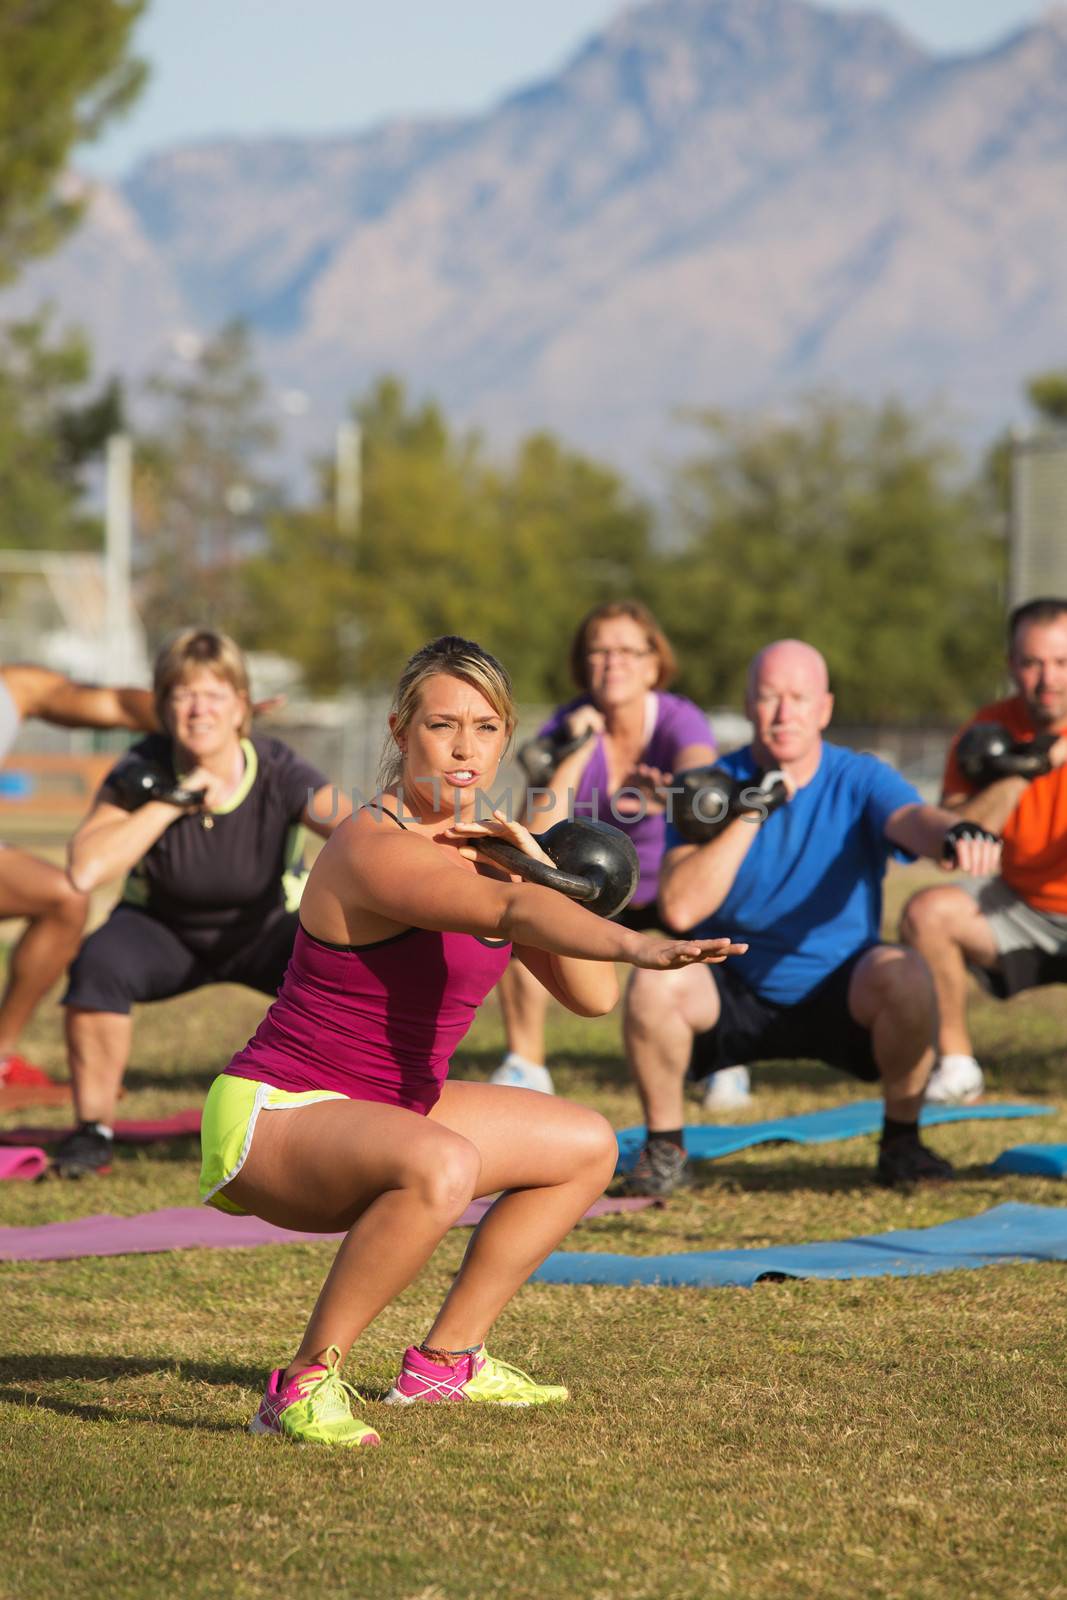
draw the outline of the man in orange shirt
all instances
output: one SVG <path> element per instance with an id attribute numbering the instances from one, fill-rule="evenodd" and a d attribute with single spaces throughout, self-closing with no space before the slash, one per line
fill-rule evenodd
<path id="1" fill-rule="evenodd" d="M 965 728 L 954 739 L 944 772 L 943 805 L 1003 836 L 1002 873 L 996 878 L 918 892 L 905 909 L 901 937 L 924 956 L 934 978 L 940 1010 L 939 1060 L 928 1083 L 926 1099 L 940 1102 L 973 1101 L 983 1092 L 983 1075 L 974 1057 L 966 1022 L 966 967 L 980 969 L 991 991 L 1001 999 L 1043 984 L 1067 982 L 1067 598 L 1034 599 L 1014 609 L 1009 620 L 1009 667 L 1018 693 L 980 709 L 967 727 L 987 723 L 1000 724 L 1015 742 L 1016 761 L 1037 774 L 966 778 L 956 757 Z M 1028 741 L 1035 741 L 1031 758 L 1025 756 Z"/>

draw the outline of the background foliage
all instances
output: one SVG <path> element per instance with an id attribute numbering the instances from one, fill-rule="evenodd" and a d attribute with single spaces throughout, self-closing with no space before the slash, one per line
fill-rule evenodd
<path id="1" fill-rule="evenodd" d="M 144 9 L 145 0 L 0 0 L 0 282 L 13 277 L 28 259 L 51 250 L 76 221 L 81 207 L 74 189 L 60 182 L 69 152 L 76 144 L 95 138 L 112 118 L 129 107 L 145 82 L 146 66 L 129 55 L 130 30 Z"/>
<path id="2" fill-rule="evenodd" d="M 528 701 L 567 696 L 566 646 L 577 619 L 599 600 L 633 594 L 648 598 L 680 651 L 683 690 L 707 705 L 739 701 L 747 658 L 770 638 L 798 634 L 821 647 L 829 660 L 843 719 L 902 723 L 961 717 L 1000 683 L 1009 440 L 995 440 L 982 463 L 962 461 L 941 421 L 891 400 L 874 406 L 834 394 L 803 397 L 774 415 L 694 414 L 688 453 L 655 501 L 549 432 L 527 437 L 502 459 L 475 433 L 459 431 L 433 400 L 409 395 L 398 377 L 384 376 L 351 404 L 363 434 L 363 499 L 358 530 L 342 531 L 335 516 L 332 462 L 319 463 L 314 494 L 288 503 L 276 483 L 269 399 L 247 331 L 231 324 L 206 341 L 181 372 L 159 373 L 138 413 L 151 419 L 136 439 L 136 592 L 151 644 L 194 616 L 296 661 L 314 692 L 387 686 L 410 651 L 438 632 L 465 632 L 502 654 Z M 131 103 L 145 77 L 128 46 L 143 0 L 0 0 L 0 282 L 57 241 L 78 216 L 76 188 L 62 176 L 71 151 Z M 0 544 L 54 550 L 95 544 L 100 530 L 84 510 L 84 469 L 122 418 L 122 397 L 114 383 L 90 396 L 90 351 L 42 317 L 0 330 Z M 1026 397 L 1041 427 L 1067 425 L 1067 373 L 1054 369 L 1031 378 Z"/>

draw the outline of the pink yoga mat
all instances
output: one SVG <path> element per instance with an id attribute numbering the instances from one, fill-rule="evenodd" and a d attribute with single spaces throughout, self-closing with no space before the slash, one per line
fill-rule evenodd
<path id="1" fill-rule="evenodd" d="M 28 1147 L 16 1149 L 0 1149 L 0 1180 L 17 1180 L 32 1181 L 39 1177 L 49 1166 L 49 1158 L 43 1149 Z"/>
<path id="2" fill-rule="evenodd" d="M 117 1121 L 114 1127 L 115 1140 L 119 1143 L 141 1145 L 164 1141 L 175 1137 L 196 1135 L 200 1132 L 201 1114 L 200 1108 L 191 1108 L 163 1118 L 155 1119 Z M 57 1143 L 74 1130 L 68 1127 L 46 1127 L 24 1126 L 0 1131 L 0 1146 L 19 1146 Z"/>
<path id="3" fill-rule="evenodd" d="M 37 1261 L 159 1252 L 189 1248 L 239 1248 L 263 1245 L 338 1239 L 344 1236 L 289 1231 L 256 1218 L 227 1215 L 207 1207 L 166 1209 L 124 1218 L 104 1213 L 72 1221 L 28 1227 L 0 1227 L 0 1260 Z M 649 1197 L 601 1198 L 584 1215 L 590 1218 L 613 1213 L 640 1210 L 657 1203 Z M 493 1202 L 486 1198 L 472 1203 L 456 1226 L 476 1226 Z"/>

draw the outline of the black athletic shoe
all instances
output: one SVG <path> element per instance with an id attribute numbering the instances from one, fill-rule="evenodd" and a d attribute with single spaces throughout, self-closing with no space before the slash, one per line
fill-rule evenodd
<path id="1" fill-rule="evenodd" d="M 890 1142 L 880 1148 L 876 1170 L 876 1180 L 885 1186 L 902 1188 L 929 1181 L 940 1182 L 950 1180 L 954 1175 L 952 1164 L 916 1140 Z"/>
<path id="2" fill-rule="evenodd" d="M 635 1164 L 622 1180 L 621 1192 L 628 1195 L 666 1197 L 679 1188 L 688 1185 L 691 1180 L 686 1152 L 673 1143 L 662 1141 L 655 1141 L 644 1146 Z"/>
<path id="3" fill-rule="evenodd" d="M 101 1131 L 99 1123 L 83 1122 L 59 1144 L 53 1159 L 53 1170 L 61 1177 L 75 1179 L 90 1175 L 104 1175 L 111 1171 L 113 1139 Z"/>

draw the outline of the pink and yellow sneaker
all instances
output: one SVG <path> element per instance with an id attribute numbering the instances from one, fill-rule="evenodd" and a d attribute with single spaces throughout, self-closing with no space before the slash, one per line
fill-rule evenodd
<path id="1" fill-rule="evenodd" d="M 248 1427 L 252 1434 L 272 1434 L 296 1441 L 345 1446 L 380 1445 L 378 1433 L 352 1416 L 350 1398 L 362 1404 L 361 1396 L 339 1375 L 340 1349 L 332 1345 L 327 1352 L 328 1364 L 307 1368 L 282 1388 L 283 1368 L 273 1372 L 258 1410 Z"/>
<path id="2" fill-rule="evenodd" d="M 454 1366 L 444 1366 L 425 1355 L 416 1347 L 409 1347 L 405 1352 L 400 1372 L 384 1403 L 405 1405 L 421 1401 L 468 1401 L 517 1406 L 529 1406 L 567 1400 L 569 1391 L 563 1386 L 539 1384 L 519 1369 L 490 1356 L 483 1346 L 464 1354 Z"/>

